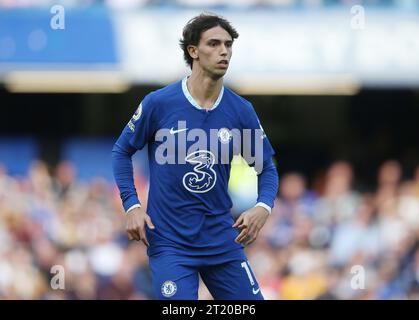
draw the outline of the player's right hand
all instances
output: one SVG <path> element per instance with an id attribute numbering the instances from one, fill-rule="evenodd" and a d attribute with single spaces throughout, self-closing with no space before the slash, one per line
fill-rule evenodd
<path id="1" fill-rule="evenodd" d="M 126 214 L 126 229 L 128 236 L 129 240 L 142 241 L 148 248 L 149 244 L 146 237 L 145 228 L 145 224 L 151 229 L 155 229 L 155 228 L 149 216 L 142 207 L 138 208 L 135 208 Z"/>

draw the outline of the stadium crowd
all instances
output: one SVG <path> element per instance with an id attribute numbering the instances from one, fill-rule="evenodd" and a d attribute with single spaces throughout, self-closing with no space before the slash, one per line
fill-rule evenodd
<path id="1" fill-rule="evenodd" d="M 280 190 L 272 214 L 255 243 L 246 248 L 250 261 L 266 299 L 419 299 L 419 166 L 411 180 L 401 180 L 402 169 L 398 161 L 387 161 L 378 169 L 377 188 L 373 193 L 360 193 L 352 188 L 354 173 L 350 163 L 338 162 L 332 164 L 325 175 L 322 185 L 314 190 L 307 189 L 305 178 L 297 173 L 280 174 Z M 122 208 L 116 186 L 100 178 L 85 183 L 77 179 L 77 171 L 71 163 L 61 162 L 53 171 L 43 161 L 34 161 L 26 177 L 11 177 L 4 166 L 0 168 L 0 299 L 153 299 L 148 262 L 144 245 L 137 242 L 129 242 L 126 236 Z M 146 199 L 148 184 L 137 171 L 136 185 L 141 199 Z M 64 285 L 53 290 L 57 273 L 53 266 L 59 265 L 64 271 Z M 200 287 L 200 299 L 212 299 L 204 285 Z"/>

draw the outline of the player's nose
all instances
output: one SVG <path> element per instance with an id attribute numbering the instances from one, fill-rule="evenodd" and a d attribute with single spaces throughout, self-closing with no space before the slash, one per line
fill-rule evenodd
<path id="1" fill-rule="evenodd" d="M 227 56 L 228 52 L 227 48 L 224 43 L 223 45 L 222 43 L 221 48 L 221 50 L 220 55 L 224 57 L 225 56 Z"/>

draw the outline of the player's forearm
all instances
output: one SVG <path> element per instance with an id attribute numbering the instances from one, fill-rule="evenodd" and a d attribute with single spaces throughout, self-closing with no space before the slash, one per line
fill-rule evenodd
<path id="1" fill-rule="evenodd" d="M 257 203 L 263 203 L 267 205 L 272 209 L 274 202 L 278 189 L 278 174 L 275 166 L 272 161 L 267 161 L 263 168 L 262 172 L 258 176 L 258 194 Z"/>
<path id="2" fill-rule="evenodd" d="M 134 150 L 127 145 L 125 145 L 124 141 L 120 138 L 114 146 L 112 150 L 112 164 L 114 177 L 117 185 L 120 191 L 120 195 L 125 211 L 126 211 L 134 205 L 139 204 L 138 196 L 135 188 L 133 176 L 133 169 L 131 157 Z"/>

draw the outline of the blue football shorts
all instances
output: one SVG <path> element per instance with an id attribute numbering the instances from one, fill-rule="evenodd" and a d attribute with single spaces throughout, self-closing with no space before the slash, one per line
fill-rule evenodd
<path id="1" fill-rule="evenodd" d="M 198 300 L 199 274 L 215 300 L 264 300 L 263 296 L 245 254 L 242 249 L 215 256 L 186 256 L 171 252 L 160 253 L 149 257 L 149 263 L 152 275 L 153 284 L 155 295 L 157 299 L 191 300 Z"/>

